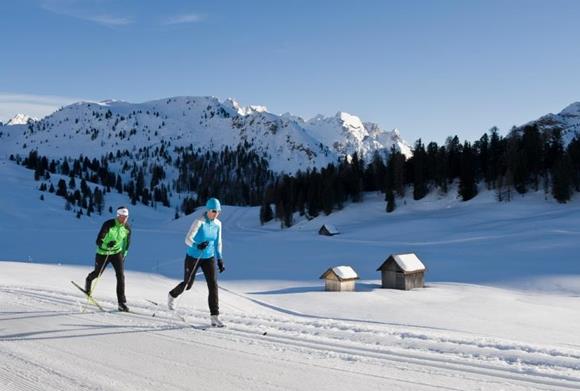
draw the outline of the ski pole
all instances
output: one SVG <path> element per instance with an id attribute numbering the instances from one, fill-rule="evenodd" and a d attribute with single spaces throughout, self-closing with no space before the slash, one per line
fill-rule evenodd
<path id="1" fill-rule="evenodd" d="M 103 271 L 104 271 L 105 265 L 106 265 L 110 254 L 109 253 L 106 257 L 104 262 L 100 269 L 96 279 L 91 285 L 90 296 L 92 296 L 94 292 L 95 291 L 99 280 Z"/>
<path id="2" fill-rule="evenodd" d="M 191 271 L 184 287 L 184 291 L 177 299 L 175 305 L 177 308 L 177 304 L 180 297 L 185 293 L 187 286 L 192 278 L 194 274 L 199 261 L 201 258 L 201 254 L 200 257 L 197 258 L 195 263 Z"/>
<path id="3" fill-rule="evenodd" d="M 185 292 L 186 288 L 193 276 L 195 272 L 198 263 L 201 258 L 201 256 L 197 258 L 195 263 L 186 281 L 184 279 L 185 284 L 184 286 L 184 290 L 175 300 L 175 306 L 176 308 L 179 301 L 179 299 Z M 153 301 L 147 300 L 157 306 L 159 306 L 159 303 Z M 152 315 L 152 318 L 156 316 L 158 310 L 156 309 Z"/>

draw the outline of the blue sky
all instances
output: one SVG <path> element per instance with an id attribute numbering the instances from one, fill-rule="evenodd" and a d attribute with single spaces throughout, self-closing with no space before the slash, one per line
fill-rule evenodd
<path id="1" fill-rule="evenodd" d="M 18 111 L 39 115 L 75 100 L 119 99 L 137 102 L 179 95 L 212 95 L 224 99 L 232 96 L 244 105 L 265 105 L 274 113 L 290 112 L 308 118 L 318 113 L 333 115 L 338 111 L 345 111 L 389 129 L 397 127 L 408 142 L 417 140 L 443 142 L 448 134 L 472 141 L 496 124 L 505 133 L 510 127 L 561 109 L 580 99 L 580 1 L 568 0 L 538 1 L 534 0 L 488 1 L 449 0 L 365 1 L 168 1 L 104 0 L 24 0 L 5 2 L 0 6 L 0 120 L 6 120 Z"/>

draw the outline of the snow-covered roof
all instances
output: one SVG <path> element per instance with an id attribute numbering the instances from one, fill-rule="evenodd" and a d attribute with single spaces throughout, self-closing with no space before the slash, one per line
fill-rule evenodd
<path id="1" fill-rule="evenodd" d="M 328 232 L 332 234 L 338 234 L 339 232 L 335 226 L 330 224 L 325 224 L 321 227 L 325 227 Z"/>
<path id="2" fill-rule="evenodd" d="M 346 280 L 357 279 L 359 278 L 357 273 L 356 273 L 352 267 L 348 266 L 336 266 L 331 268 L 330 268 L 319 278 L 324 279 L 330 273 L 334 273 L 340 281 Z"/>
<path id="3" fill-rule="evenodd" d="M 403 254 L 392 254 L 383 265 L 392 257 L 400 268 L 404 270 L 402 271 L 409 272 L 421 271 L 425 270 L 425 266 L 414 253 L 407 253 Z M 378 270 L 382 269 L 382 265 Z"/>

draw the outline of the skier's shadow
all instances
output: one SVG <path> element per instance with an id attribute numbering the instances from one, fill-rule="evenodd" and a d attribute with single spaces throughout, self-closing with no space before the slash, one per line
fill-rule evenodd
<path id="1" fill-rule="evenodd" d="M 46 318 L 63 316 L 68 315 L 73 315 L 78 314 L 78 311 L 64 311 L 60 312 L 54 311 L 16 311 L 12 312 L 4 312 L 0 314 L 0 321 L 9 320 L 18 320 L 40 318 Z M 4 317 L 4 315 L 10 315 L 10 317 Z"/>
<path id="2" fill-rule="evenodd" d="M 20 341 L 43 340 L 52 340 L 104 336 L 115 335 L 145 333 L 188 328 L 191 326 L 171 325 L 163 326 L 163 327 L 131 325 L 102 325 L 80 324 L 61 324 L 66 328 L 48 330 L 25 332 L 0 335 L 0 341 Z M 92 332 L 84 333 L 89 330 L 93 330 Z M 55 334 L 63 334 L 61 335 L 53 335 Z"/>

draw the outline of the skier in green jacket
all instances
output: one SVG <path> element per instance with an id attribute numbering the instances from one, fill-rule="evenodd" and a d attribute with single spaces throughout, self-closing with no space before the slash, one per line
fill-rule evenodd
<path id="1" fill-rule="evenodd" d="M 102 225 L 96 240 L 97 248 L 96 253 L 94 270 L 86 276 L 85 287 L 86 292 L 90 297 L 92 289 L 92 284 L 93 280 L 101 275 L 108 263 L 112 264 L 115 270 L 117 282 L 116 290 L 118 302 L 118 307 L 119 311 L 129 312 L 129 310 L 126 304 L 124 274 L 124 262 L 130 244 L 131 230 L 128 224 L 129 210 L 125 207 L 118 207 L 116 214 L 116 218 L 108 220 Z"/>

